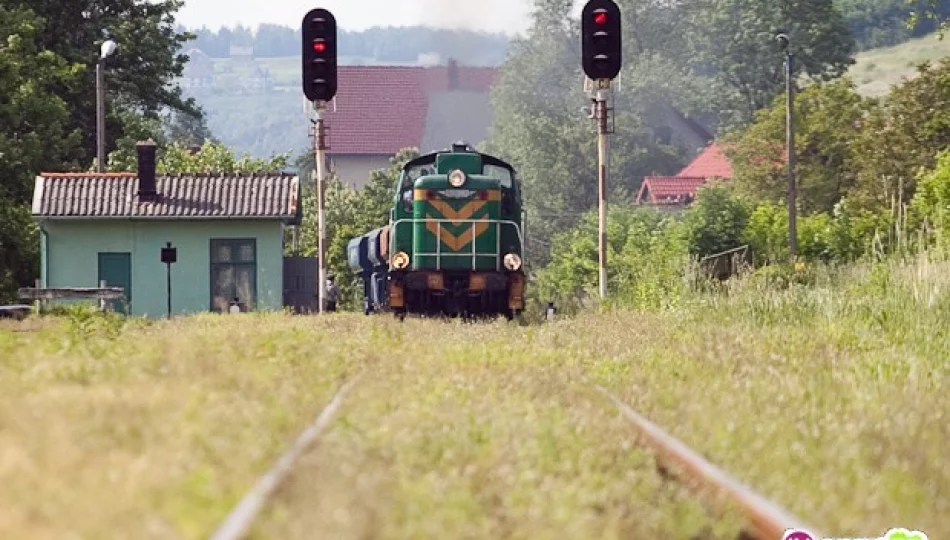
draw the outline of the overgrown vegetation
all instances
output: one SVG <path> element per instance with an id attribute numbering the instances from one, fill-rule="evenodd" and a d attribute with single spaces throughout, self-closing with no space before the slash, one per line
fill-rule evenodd
<path id="1" fill-rule="evenodd" d="M 0 460 L 9 465 L 0 469 L 0 537 L 160 535 L 204 539 L 346 380 L 361 371 L 365 375 L 318 446 L 307 453 L 275 504 L 266 509 L 254 537 L 306 538 L 316 529 L 341 537 L 551 537 L 590 538 L 675 537 L 735 538 L 737 521 L 732 514 L 705 513 L 695 496 L 658 478 L 650 455 L 636 448 L 630 429 L 591 384 L 602 384 L 749 486 L 817 526 L 843 537 L 875 536 L 896 525 L 922 530 L 935 539 L 950 534 L 943 510 L 949 503 L 950 468 L 942 453 L 950 441 L 946 318 L 950 315 L 950 264 L 944 257 L 924 256 L 902 263 L 890 260 L 844 268 L 815 264 L 788 275 L 751 276 L 713 294 L 684 287 L 682 301 L 656 311 L 618 309 L 569 317 L 552 324 L 521 326 L 505 323 L 472 325 L 349 315 L 309 318 L 276 315 L 198 316 L 157 323 L 77 312 L 39 326 L 30 321 L 0 325 Z"/>
<path id="2" fill-rule="evenodd" d="M 921 65 L 918 76 L 895 87 L 886 98 L 863 98 L 847 78 L 807 87 L 796 95 L 795 119 L 796 129 L 797 234 L 799 262 L 849 263 L 861 260 L 877 260 L 888 254 L 908 255 L 946 247 L 946 209 L 950 202 L 950 159 L 946 154 L 950 133 L 950 58 L 935 65 Z M 612 296 L 632 301 L 635 307 L 653 307 L 657 302 L 646 301 L 640 289 L 664 283 L 668 300 L 678 299 L 695 259 L 745 245 L 752 247 L 757 266 L 789 263 L 787 202 L 786 115 L 784 96 L 778 96 L 773 106 L 758 113 L 752 125 L 733 130 L 721 141 L 735 171 L 735 178 L 703 187 L 691 208 L 661 217 L 649 209 L 613 206 L 608 233 L 612 269 L 608 277 Z M 554 237 L 550 266 L 539 271 L 536 301 L 545 302 L 561 297 L 576 305 L 588 303 L 597 284 L 596 222 L 590 212 L 582 225 Z"/>

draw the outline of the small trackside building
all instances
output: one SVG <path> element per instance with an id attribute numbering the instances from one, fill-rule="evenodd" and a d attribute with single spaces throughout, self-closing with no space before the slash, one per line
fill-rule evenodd
<path id="1" fill-rule="evenodd" d="M 181 315 L 208 312 L 226 313 L 235 298 L 245 311 L 281 310 L 283 305 L 284 228 L 301 220 L 298 176 L 282 173 L 228 174 L 182 174 L 155 176 L 155 144 L 150 142 L 138 144 L 138 173 L 42 173 L 35 181 L 32 215 L 39 225 L 41 242 L 41 286 L 47 288 L 72 287 L 98 287 L 102 280 L 110 287 L 124 287 L 127 305 L 115 305 L 133 316 L 165 317 L 167 306 L 166 266 L 161 260 L 161 250 L 169 241 L 177 250 L 177 262 L 171 265 L 172 314 Z"/>

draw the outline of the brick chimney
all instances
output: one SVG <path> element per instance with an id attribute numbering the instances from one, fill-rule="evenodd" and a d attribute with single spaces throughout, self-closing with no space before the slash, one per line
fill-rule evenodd
<path id="1" fill-rule="evenodd" d="M 156 188 L 156 157 L 157 145 L 152 139 L 146 141 L 137 143 L 136 147 L 138 159 L 139 197 L 140 201 L 155 201 L 158 195 Z"/>
<path id="2" fill-rule="evenodd" d="M 457 90 L 459 85 L 459 73 L 457 61 L 454 59 L 450 58 L 447 63 L 447 90 L 452 91 Z"/>

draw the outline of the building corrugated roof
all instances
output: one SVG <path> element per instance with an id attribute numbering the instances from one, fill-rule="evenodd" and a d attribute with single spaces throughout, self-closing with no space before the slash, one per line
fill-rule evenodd
<path id="1" fill-rule="evenodd" d="M 133 173 L 98 174 L 94 173 L 44 173 L 36 178 L 32 211 L 34 217 L 40 219 L 104 219 L 115 218 L 138 219 L 268 219 L 294 220 L 297 216 L 299 201 L 299 181 L 297 176 L 283 173 L 229 174 L 189 174 L 156 176 L 156 186 L 159 196 L 154 202 L 140 201 L 138 196 L 139 178 Z"/>
<path id="2" fill-rule="evenodd" d="M 645 179 L 638 194 L 637 203 L 642 204 L 646 203 L 657 205 L 676 205 L 690 202 L 695 199 L 698 189 L 707 183 L 707 179 L 703 177 L 649 177 Z"/>
<path id="3" fill-rule="evenodd" d="M 721 145 L 714 143 L 708 146 L 682 170 L 675 175 L 678 177 L 689 177 L 716 178 L 729 179 L 733 178 L 733 171 L 731 163 L 722 150 Z"/>
<path id="4" fill-rule="evenodd" d="M 448 66 L 427 67 L 375 66 L 340 66 L 339 71 L 339 88 L 334 104 L 328 106 L 326 114 L 328 133 L 329 153 L 339 155 L 392 155 L 406 147 L 421 147 L 425 135 L 430 99 L 434 94 L 455 90 L 488 93 L 498 71 L 493 68 L 457 67 L 457 77 L 450 77 Z M 481 114 L 490 115 L 490 108 Z"/>

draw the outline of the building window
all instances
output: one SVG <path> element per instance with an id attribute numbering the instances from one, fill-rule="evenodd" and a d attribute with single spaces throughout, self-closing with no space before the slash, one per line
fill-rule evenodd
<path id="1" fill-rule="evenodd" d="M 227 313 L 233 301 L 237 301 L 243 311 L 252 311 L 256 305 L 256 282 L 257 272 L 255 239 L 211 239 L 211 308 L 214 312 Z"/>

